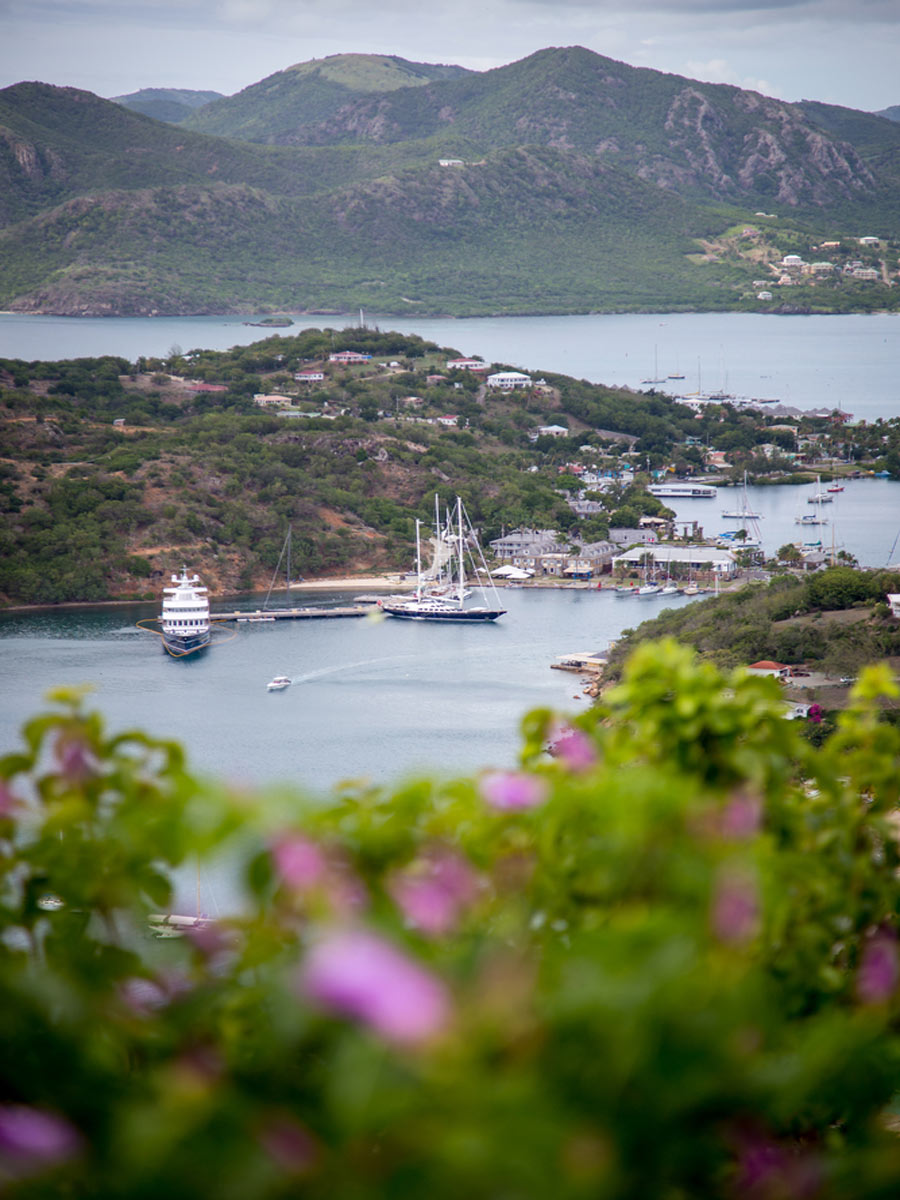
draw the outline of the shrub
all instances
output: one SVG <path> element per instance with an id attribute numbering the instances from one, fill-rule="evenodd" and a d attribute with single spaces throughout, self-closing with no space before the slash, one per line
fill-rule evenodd
<path id="1" fill-rule="evenodd" d="M 880 721 L 879 698 L 897 690 L 885 668 L 867 670 L 830 738 L 816 749 L 784 715 L 777 685 L 698 663 L 687 650 L 666 642 L 640 646 L 598 708 L 570 723 L 545 710 L 525 717 L 519 766 L 444 783 L 422 778 L 393 792 L 344 785 L 326 802 L 281 794 L 252 797 L 193 779 L 179 747 L 135 732 L 111 737 L 77 694 L 57 694 L 58 710 L 27 722 L 23 748 L 0 760 L 3 867 L 0 999 L 3 1185 L 10 1196 L 415 1197 L 885 1197 L 900 1186 L 900 1148 L 881 1120 L 900 1079 L 898 959 L 894 927 L 900 896 L 896 827 L 900 731 Z M 231 865 L 234 891 L 231 916 L 191 927 L 182 939 L 149 940 L 147 918 L 173 904 L 173 872 L 194 856 Z"/>

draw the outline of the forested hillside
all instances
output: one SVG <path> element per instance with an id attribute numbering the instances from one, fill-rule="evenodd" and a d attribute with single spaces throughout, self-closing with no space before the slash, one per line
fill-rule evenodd
<path id="1" fill-rule="evenodd" d="M 297 66 L 199 110 L 189 122 L 228 136 L 212 136 L 157 121 L 75 89 L 23 83 L 0 92 L 0 305 L 8 309 L 73 314 L 340 310 L 461 314 L 741 308 L 757 311 L 864 311 L 895 306 L 900 225 L 894 198 L 900 177 L 900 127 L 884 118 L 823 105 L 786 105 L 750 92 L 639 70 L 576 47 L 542 51 L 507 67 L 480 73 L 380 56 L 348 55 Z M 780 286 L 777 265 L 787 251 L 818 257 L 822 241 L 848 248 L 827 277 L 796 280 L 767 302 L 759 284 Z M 864 286 L 850 272 L 860 237 L 874 232 L 879 242 L 862 257 L 870 274 Z"/>
<path id="2" fill-rule="evenodd" d="M 276 337 L 229 352 L 195 351 L 160 362 L 108 358 L 55 363 L 0 362 L 0 428 L 5 455 L 0 461 L 0 592 L 7 601 L 50 602 L 152 594 L 164 574 L 189 560 L 219 594 L 268 584 L 289 524 L 295 528 L 295 568 L 304 575 L 408 568 L 413 561 L 415 518 L 429 519 L 436 491 L 448 500 L 460 493 L 485 542 L 514 526 L 554 528 L 578 542 L 603 538 L 611 524 L 629 526 L 663 506 L 636 484 L 604 493 L 601 513 L 579 520 L 565 500 L 578 481 L 559 470 L 575 459 L 623 467 L 636 459 L 658 465 L 674 454 L 684 469 L 696 469 L 700 455 L 682 445 L 686 434 L 732 431 L 736 443 L 759 438 L 746 417 L 725 411 L 698 423 L 688 409 L 662 397 L 642 396 L 550 374 L 540 388 L 510 395 L 485 395 L 474 375 L 445 366 L 458 353 L 412 337 L 364 330 L 310 330 L 297 337 Z M 253 396 L 287 391 L 292 399 L 294 419 L 259 410 Z M 374 357 L 353 368 L 327 361 L 339 349 L 363 350 Z M 535 427 L 550 423 L 569 427 L 570 437 L 533 436 Z M 293 374 L 315 368 L 325 379 L 312 385 L 298 383 Z M 444 429 L 435 418 L 454 413 L 459 426 Z"/>

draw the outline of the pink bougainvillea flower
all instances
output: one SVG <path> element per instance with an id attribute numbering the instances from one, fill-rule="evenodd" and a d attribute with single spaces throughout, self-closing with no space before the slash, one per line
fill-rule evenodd
<path id="1" fill-rule="evenodd" d="M 365 908 L 368 899 L 365 887 L 339 855 L 298 833 L 286 833 L 275 840 L 271 847 L 272 859 L 281 882 L 290 890 L 300 895 L 316 893 L 339 915 L 348 916 Z"/>
<path id="2" fill-rule="evenodd" d="M 581 730 L 571 725 L 557 725 L 551 732 L 546 750 L 553 757 L 558 759 L 570 770 L 574 772 L 584 771 L 595 765 L 597 758 L 596 746 L 588 735 Z"/>
<path id="3" fill-rule="evenodd" d="M 0 780 L 0 817 L 11 817 L 21 805 L 21 801 L 12 793 L 4 780 Z"/>
<path id="4" fill-rule="evenodd" d="M 82 1142 L 80 1135 L 67 1120 L 50 1112 L 22 1105 L 0 1105 L 0 1157 L 13 1173 L 22 1176 L 68 1161 L 80 1152 Z"/>
<path id="5" fill-rule="evenodd" d="M 753 1197 L 757 1200 L 781 1200 L 785 1197 L 793 1197 L 797 1200 L 814 1197 L 819 1191 L 822 1183 L 821 1163 L 815 1156 L 793 1147 L 790 1153 L 776 1141 L 761 1131 L 744 1131 L 736 1139 L 736 1191 L 739 1196 Z"/>
<path id="6" fill-rule="evenodd" d="M 390 893 L 410 924 L 431 936 L 439 936 L 448 932 L 456 926 L 460 913 L 473 900 L 477 887 L 476 877 L 469 863 L 461 856 L 448 850 L 443 849 L 428 854 L 392 878 L 389 883 Z"/>
<path id="7" fill-rule="evenodd" d="M 291 889 L 302 892 L 315 888 L 323 882 L 327 869 L 327 858 L 319 846 L 302 835 L 289 833 L 279 837 L 271 846 L 271 853 L 274 864 L 282 882 Z"/>
<path id="8" fill-rule="evenodd" d="M 54 753 L 63 775 L 69 783 L 81 783 L 96 773 L 96 761 L 90 748 L 80 736 L 74 733 L 62 731 L 56 740 L 54 747 Z"/>
<path id="9" fill-rule="evenodd" d="M 733 796 L 722 813 L 721 830 L 723 836 L 738 839 L 752 838 L 761 829 L 762 805 L 759 797 L 748 793 L 740 792 Z"/>
<path id="10" fill-rule="evenodd" d="M 751 876 L 741 871 L 728 871 L 721 874 L 715 885 L 712 909 L 712 923 L 715 934 L 722 941 L 732 943 L 742 943 L 753 937 L 758 927 L 759 905 L 756 883 Z"/>
<path id="11" fill-rule="evenodd" d="M 301 969 L 299 980 L 301 993 L 323 1008 L 359 1021 L 390 1042 L 414 1046 L 433 1038 L 446 1027 L 450 1016 L 450 1000 L 444 984 L 397 948 L 374 934 L 359 930 L 344 930 L 329 934 L 313 945 Z"/>
<path id="12" fill-rule="evenodd" d="M 856 983 L 857 996 L 865 1004 L 879 1004 L 888 1000 L 896 990 L 900 975 L 896 938 L 890 930 L 880 930 L 868 940 L 863 951 Z"/>
<path id="13" fill-rule="evenodd" d="M 502 811 L 519 811 L 529 809 L 540 805 L 546 797 L 547 789 L 545 781 L 539 777 L 520 772 L 506 771 L 495 771 L 482 776 L 479 785 L 482 797 L 492 808 Z"/>
<path id="14" fill-rule="evenodd" d="M 258 1133 L 258 1141 L 272 1160 L 283 1170 L 291 1174 L 302 1174 L 311 1169 L 315 1163 L 317 1156 L 317 1148 L 314 1140 L 307 1128 L 288 1113 L 270 1114 Z"/>

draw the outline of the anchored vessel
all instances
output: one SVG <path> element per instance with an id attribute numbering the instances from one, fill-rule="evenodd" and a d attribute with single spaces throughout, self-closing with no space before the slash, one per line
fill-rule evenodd
<path id="1" fill-rule="evenodd" d="M 172 575 L 172 587 L 163 588 L 164 593 L 160 621 L 164 648 L 172 657 L 183 657 L 204 649 L 210 642 L 210 611 L 207 589 L 199 584 L 199 578 L 196 574 L 189 576 L 184 566 L 180 576 Z"/>
<path id="2" fill-rule="evenodd" d="M 380 602 L 381 609 L 388 615 L 402 619 L 437 622 L 483 622 L 496 620 L 506 612 L 498 606 L 491 608 L 480 606 L 465 607 L 465 601 L 469 593 L 466 587 L 465 566 L 467 543 L 462 500 L 457 496 L 454 516 L 448 520 L 444 531 L 438 530 L 438 545 L 445 543 L 449 550 L 447 566 L 448 578 L 441 594 L 428 594 L 421 564 L 420 535 L 420 522 L 416 520 L 417 564 L 417 587 L 414 599 L 393 602 L 389 600 Z M 469 522 L 469 537 L 480 554 L 480 550 Z M 487 573 L 482 557 L 482 570 Z"/>

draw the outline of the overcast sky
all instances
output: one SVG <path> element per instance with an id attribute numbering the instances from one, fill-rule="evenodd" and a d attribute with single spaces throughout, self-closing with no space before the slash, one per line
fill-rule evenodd
<path id="1" fill-rule="evenodd" d="M 414 61 L 454 63 L 481 70 L 509 63 L 547 46 L 580 45 L 621 61 L 703 80 L 740 85 L 787 100 L 812 99 L 872 111 L 900 103 L 900 0 L 443 0 L 223 0 L 0 0 L 0 88 L 25 79 L 74 86 L 108 97 L 148 87 L 183 87 L 231 94 L 291 64 L 342 52 L 392 53 Z"/>

